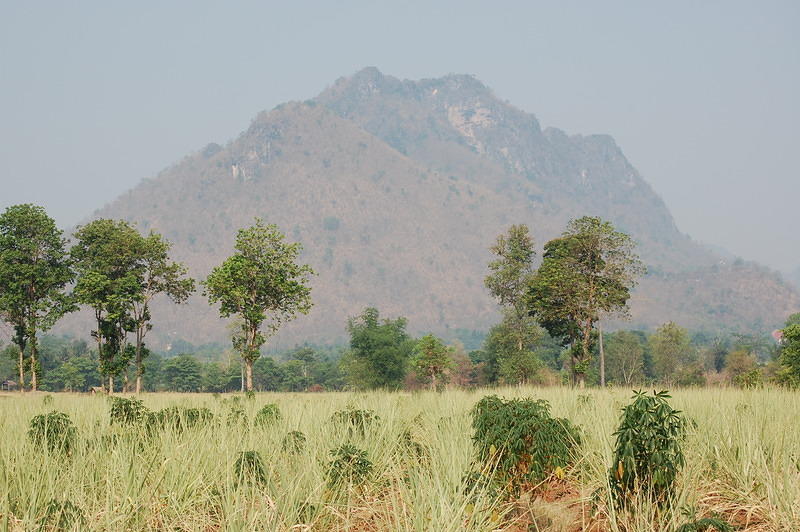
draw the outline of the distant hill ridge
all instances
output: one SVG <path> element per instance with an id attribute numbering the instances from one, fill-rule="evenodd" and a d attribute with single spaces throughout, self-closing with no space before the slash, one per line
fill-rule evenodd
<path id="1" fill-rule="evenodd" d="M 777 274 L 754 264 L 726 261 L 678 231 L 664 202 L 632 167 L 612 138 L 606 135 L 568 135 L 555 128 L 542 129 L 534 116 L 496 98 L 486 86 L 471 76 L 455 75 L 417 81 L 399 80 L 369 67 L 350 77 L 340 79 L 313 100 L 283 104 L 257 116 L 246 131 L 223 147 L 213 143 L 127 192 L 92 216 L 128 219 L 143 230 L 156 229 L 174 243 L 174 257 L 185 261 L 198 279 L 231 253 L 236 230 L 250 224 L 256 215 L 279 225 L 289 238 L 304 244 L 304 259 L 317 270 L 312 295 L 316 305 L 309 316 L 299 318 L 279 335 L 280 344 L 343 339 L 346 318 L 373 304 L 387 315 L 406 315 L 412 331 L 434 331 L 446 336 L 456 329 L 486 329 L 497 319 L 496 307 L 482 286 L 491 243 L 512 223 L 528 223 L 539 246 L 562 231 L 568 219 L 588 214 L 609 219 L 620 229 L 633 235 L 650 270 L 632 299 L 633 317 L 629 327 L 651 327 L 670 319 L 693 328 L 757 331 L 770 329 L 800 307 L 799 293 Z M 162 345 L 179 338 L 196 343 L 225 339 L 227 330 L 215 311 L 199 294 L 185 307 L 157 305 L 151 343 Z M 62 327 L 76 329 L 79 318 L 72 318 Z"/>

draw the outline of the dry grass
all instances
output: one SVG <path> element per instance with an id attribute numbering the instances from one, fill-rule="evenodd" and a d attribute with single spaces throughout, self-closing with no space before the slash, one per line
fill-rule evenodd
<path id="1" fill-rule="evenodd" d="M 144 396 L 145 405 L 154 410 L 173 405 L 209 407 L 216 415 L 211 423 L 181 432 L 162 431 L 148 438 L 143 431 L 109 425 L 109 405 L 106 398 L 54 393 L 52 405 L 45 405 L 43 395 L 13 395 L 0 402 L 0 530 L 70 529 L 79 530 L 431 530 L 672 531 L 687 519 L 678 508 L 693 508 L 697 518 L 718 514 L 743 530 L 800 530 L 800 394 L 772 389 L 745 391 L 730 389 L 677 390 L 672 402 L 696 423 L 685 443 L 687 465 L 678 481 L 675 511 L 660 511 L 643 501 L 622 515 L 606 502 L 606 476 L 620 407 L 628 402 L 630 391 L 617 389 L 578 391 L 564 388 L 509 388 L 490 392 L 508 396 L 530 396 L 550 400 L 554 416 L 567 417 L 582 428 L 585 440 L 577 463 L 564 480 L 553 480 L 513 501 L 496 500 L 489 492 L 465 489 L 462 480 L 471 467 L 472 451 L 469 409 L 486 391 L 449 391 L 442 393 L 257 394 L 254 400 L 238 399 L 251 418 L 264 403 L 277 402 L 283 415 L 281 420 L 268 428 L 227 426 L 226 419 L 232 399 L 208 395 L 154 394 Z M 55 409 L 68 413 L 78 428 L 79 444 L 71 457 L 53 455 L 32 446 L 25 434 L 30 417 Z M 366 451 L 375 468 L 366 485 L 340 490 L 331 489 L 325 481 L 330 450 L 347 441 Z M 330 421 L 332 414 L 349 406 L 375 410 L 381 418 L 362 435 L 351 433 Z M 232 468 L 240 452 L 258 450 L 266 466 L 266 481 L 260 486 L 237 482 Z M 300 430 L 308 437 L 305 449 L 297 455 L 282 450 L 282 437 L 291 430 Z M 77 518 L 64 509 L 60 524 L 52 503 L 75 505 Z M 403 441 L 407 430 L 418 447 L 412 452 Z"/>

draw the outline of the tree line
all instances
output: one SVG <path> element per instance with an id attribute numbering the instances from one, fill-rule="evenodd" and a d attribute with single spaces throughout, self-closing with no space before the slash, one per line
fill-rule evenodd
<path id="1" fill-rule="evenodd" d="M 298 263 L 301 244 L 287 242 L 277 227 L 257 219 L 253 225 L 238 232 L 233 253 L 199 283 L 188 276 L 186 266 L 170 258 L 171 244 L 155 231 L 144 236 L 126 221 L 99 219 L 76 229 L 72 247 L 43 208 L 28 204 L 9 207 L 0 217 L 0 318 L 12 327 L 12 342 L 3 351 L 14 358 L 19 387 L 77 390 L 99 385 L 110 391 L 174 390 L 183 391 L 276 390 L 406 388 L 561 382 L 578 386 L 616 384 L 627 386 L 657 381 L 670 384 L 697 385 L 724 378 L 742 385 L 755 385 L 770 379 L 797 385 L 800 363 L 796 363 L 800 330 L 791 317 L 778 344 L 747 337 L 691 338 L 688 331 L 671 322 L 652 333 L 625 330 L 604 334 L 599 325 L 606 318 L 627 318 L 630 294 L 645 269 L 635 252 L 634 240 L 596 216 L 572 220 L 560 236 L 544 244 L 540 262 L 528 226 L 516 224 L 496 239 L 484 284 L 501 309 L 501 321 L 490 330 L 480 348 L 469 352 L 430 333 L 415 339 L 408 334 L 406 318 L 382 318 L 377 308 L 369 308 L 348 320 L 349 348 L 324 351 L 302 346 L 275 358 L 260 356 L 268 339 L 286 322 L 311 310 L 310 266 Z M 200 285 L 210 304 L 218 305 L 220 316 L 232 319 L 231 352 L 226 361 L 201 362 L 187 353 L 166 359 L 149 351 L 144 340 L 152 327 L 151 301 L 160 294 L 181 305 Z M 92 309 L 96 321 L 89 340 L 45 340 L 66 345 L 49 351 L 43 366 L 40 354 L 40 335 L 81 305 Z"/>

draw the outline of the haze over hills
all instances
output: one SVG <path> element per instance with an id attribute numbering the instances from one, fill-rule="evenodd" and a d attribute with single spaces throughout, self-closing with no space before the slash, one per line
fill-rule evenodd
<path id="1" fill-rule="evenodd" d="M 724 259 L 679 232 L 666 205 L 631 165 L 608 135 L 569 135 L 555 128 L 542 129 L 534 116 L 496 98 L 488 88 L 473 77 L 461 75 L 405 82 L 369 68 L 336 82 L 312 101 L 288 103 L 258 115 L 247 130 L 225 146 L 211 144 L 153 178 L 146 180 L 92 216 L 133 220 L 141 230 L 158 230 L 174 243 L 174 257 L 187 263 L 195 277 L 202 278 L 231 252 L 236 230 L 250 224 L 256 215 L 279 225 L 289 238 L 304 244 L 304 258 L 320 274 L 313 281 L 314 310 L 285 328 L 279 339 L 283 345 L 306 341 L 334 341 L 344 337 L 346 319 L 372 304 L 387 316 L 406 315 L 411 331 L 431 330 L 449 337 L 455 329 L 486 329 L 498 319 L 496 307 L 482 286 L 491 243 L 513 223 L 528 223 L 539 246 L 562 231 L 568 219 L 588 214 L 601 216 L 635 237 L 649 270 L 632 299 L 632 320 L 626 327 L 653 327 L 670 319 L 690 328 L 759 331 L 774 328 L 800 306 L 799 293 L 777 274 L 754 264 Z M 161 346 L 178 337 L 196 343 L 226 339 L 225 325 L 201 296 L 195 296 L 187 307 L 157 306 L 151 343 Z M 74 329 L 79 318 L 70 318 L 63 327 Z"/>

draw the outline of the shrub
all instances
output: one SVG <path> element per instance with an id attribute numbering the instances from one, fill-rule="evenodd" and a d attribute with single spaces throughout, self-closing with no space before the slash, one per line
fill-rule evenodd
<path id="1" fill-rule="evenodd" d="M 118 397 L 111 397 L 110 424 L 130 425 L 137 423 L 143 420 L 148 413 L 148 409 L 144 405 L 142 401 L 134 398 L 129 399 Z"/>
<path id="2" fill-rule="evenodd" d="M 85 528 L 86 520 L 82 509 L 70 501 L 59 501 L 55 499 L 51 499 L 48 503 L 42 516 L 38 519 L 39 530 L 79 530 Z"/>
<path id="3" fill-rule="evenodd" d="M 28 437 L 35 446 L 44 446 L 51 452 L 63 452 L 69 454 L 75 446 L 77 437 L 77 430 L 68 415 L 65 413 L 54 411 L 47 414 L 38 415 L 32 418 L 29 426 Z"/>
<path id="4" fill-rule="evenodd" d="M 257 426 L 264 426 L 272 424 L 280 420 L 281 416 L 279 408 L 277 404 L 271 403 L 262 407 L 257 413 L 254 419 L 254 424 Z"/>
<path id="5" fill-rule="evenodd" d="M 266 483 L 267 478 L 262 458 L 258 452 L 253 450 L 241 452 L 234 465 L 234 473 L 237 484 L 242 483 L 246 483 L 260 485 Z"/>
<path id="6" fill-rule="evenodd" d="M 213 418 L 213 413 L 207 408 L 184 408 L 175 406 L 162 409 L 155 413 L 151 413 L 148 417 L 149 428 L 155 427 L 180 431 L 210 422 Z"/>
<path id="7" fill-rule="evenodd" d="M 573 462 L 573 453 L 580 444 L 580 436 L 577 428 L 566 419 L 554 418 L 550 415 L 550 404 L 545 400 L 515 399 L 506 401 L 496 396 L 488 396 L 481 399 L 472 410 L 474 435 L 478 465 L 485 471 L 493 470 L 493 482 L 513 493 L 525 487 L 537 484 L 554 474 L 562 475 L 564 469 Z"/>
<path id="8" fill-rule="evenodd" d="M 666 391 L 654 392 L 652 396 L 640 391 L 635 391 L 632 403 L 624 407 L 620 425 L 615 433 L 616 443 L 613 462 L 609 472 L 609 478 L 614 498 L 618 506 L 624 506 L 626 502 L 640 492 L 661 506 L 673 497 L 675 478 L 684 464 L 684 457 L 681 446 L 686 428 L 686 421 L 679 411 L 672 408 L 667 401 L 670 397 Z"/>
<path id="9" fill-rule="evenodd" d="M 295 430 L 296 431 L 291 431 L 285 435 L 282 441 L 282 449 L 286 452 L 294 454 L 299 454 L 304 449 L 306 441 L 306 437 L 303 432 Z"/>
<path id="10" fill-rule="evenodd" d="M 368 458 L 367 452 L 356 447 L 350 444 L 345 444 L 330 451 L 332 459 L 328 466 L 327 475 L 329 487 L 334 488 L 346 485 L 353 486 L 357 486 L 363 484 L 372 472 L 373 464 Z"/>
<path id="11" fill-rule="evenodd" d="M 42 400 L 43 404 L 43 405 L 47 406 L 52 405 L 53 401 L 53 399 L 52 395 L 48 395 L 50 394 L 43 396 Z"/>
<path id="12" fill-rule="evenodd" d="M 333 422 L 346 427 L 350 435 L 357 434 L 363 437 L 370 425 L 374 422 L 379 421 L 380 417 L 372 410 L 350 409 L 335 412 L 331 418 Z"/>

